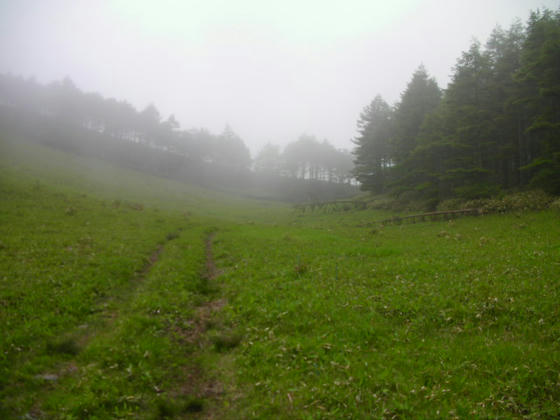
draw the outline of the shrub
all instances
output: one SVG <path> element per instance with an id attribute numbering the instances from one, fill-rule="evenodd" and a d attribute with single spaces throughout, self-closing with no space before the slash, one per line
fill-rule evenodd
<path id="1" fill-rule="evenodd" d="M 297 262 L 299 263 L 295 265 L 294 270 L 297 275 L 302 275 L 306 274 L 309 270 L 309 269 L 308 265 L 304 262 Z"/>
<path id="2" fill-rule="evenodd" d="M 453 198 L 455 199 L 448 199 L 441 202 L 437 205 L 437 211 L 446 211 L 457 210 L 465 208 L 465 200 L 457 198 Z"/>
<path id="3" fill-rule="evenodd" d="M 168 234 L 167 233 L 166 240 L 169 241 L 179 238 L 179 233 L 177 232 L 172 232 Z"/>
<path id="4" fill-rule="evenodd" d="M 463 208 L 480 208 L 484 213 L 491 212 L 525 211 L 528 210 L 541 210 L 547 208 L 553 202 L 553 197 L 540 190 L 535 190 L 511 194 L 500 198 L 474 200 L 466 201 Z"/>
<path id="5" fill-rule="evenodd" d="M 242 337 L 239 333 L 229 331 L 216 335 L 210 338 L 214 346 L 217 352 L 227 351 L 236 347 L 241 343 Z"/>
<path id="6" fill-rule="evenodd" d="M 494 197 L 498 195 L 500 191 L 500 187 L 496 185 L 488 184 L 472 184 L 464 186 L 455 188 L 454 193 L 461 198 L 468 199 L 487 198 Z"/>
<path id="7" fill-rule="evenodd" d="M 53 354 L 61 354 L 76 355 L 80 352 L 80 348 L 74 340 L 70 338 L 63 339 L 47 342 L 46 347 L 48 353 Z"/>
<path id="8" fill-rule="evenodd" d="M 557 199 L 551 202 L 549 206 L 551 209 L 560 210 L 560 198 L 557 198 Z"/>

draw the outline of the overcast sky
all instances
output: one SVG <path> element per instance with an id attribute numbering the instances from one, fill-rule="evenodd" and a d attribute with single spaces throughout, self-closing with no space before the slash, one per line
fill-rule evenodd
<path id="1" fill-rule="evenodd" d="M 495 25 L 507 27 L 518 17 L 525 23 L 531 9 L 542 7 L 558 9 L 560 0 L 329 0 L 150 0 L 97 1 L 91 0 L 0 0 L 0 72 L 34 77 L 41 82 L 48 82 L 69 76 L 81 90 L 99 92 L 104 96 L 127 100 L 140 110 L 153 102 L 165 117 L 173 113 L 184 128 L 204 127 L 219 134 L 227 123 L 241 136 L 254 153 L 268 142 L 284 145 L 304 133 L 327 139 L 337 147 L 351 148 L 357 120 L 362 109 L 379 93 L 390 103 L 396 102 L 415 69 L 422 63 L 442 87 L 446 86 L 456 60 L 475 37 L 484 43 Z"/>

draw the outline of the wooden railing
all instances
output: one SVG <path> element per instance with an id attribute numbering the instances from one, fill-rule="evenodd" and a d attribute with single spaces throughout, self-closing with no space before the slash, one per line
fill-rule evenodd
<path id="1" fill-rule="evenodd" d="M 388 219 L 377 221 L 372 221 L 366 225 L 378 223 L 384 225 L 388 224 L 415 223 L 425 221 L 448 220 L 464 216 L 477 216 L 483 214 L 482 209 L 472 208 L 467 209 L 430 212 L 404 216 L 394 216 Z M 363 201 L 345 200 L 339 200 L 341 201 L 322 202 L 299 204 L 294 207 L 301 212 L 321 210 L 328 212 L 333 211 L 365 210 L 367 207 L 367 203 Z"/>
<path id="2" fill-rule="evenodd" d="M 322 202 L 310 203 L 304 203 L 295 205 L 296 209 L 303 212 L 308 211 L 322 210 L 329 211 L 341 210 L 346 211 L 353 210 L 361 210 L 366 209 L 367 205 L 366 202 L 361 201 L 349 200 L 341 200 L 339 201 Z"/>
<path id="3" fill-rule="evenodd" d="M 462 216 L 475 216 L 483 214 L 481 209 L 462 209 L 460 210 L 440 211 L 404 216 L 395 216 L 391 218 L 383 220 L 378 223 L 383 224 L 399 224 L 405 222 L 415 223 L 430 220 L 434 221 L 437 220 L 448 220 L 456 218 Z"/>

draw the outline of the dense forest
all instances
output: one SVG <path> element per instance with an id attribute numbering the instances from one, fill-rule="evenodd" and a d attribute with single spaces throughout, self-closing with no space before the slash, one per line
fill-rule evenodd
<path id="1" fill-rule="evenodd" d="M 476 40 L 457 60 L 449 85 L 443 91 L 422 65 L 416 70 L 397 104 L 391 106 L 379 95 L 364 110 L 358 122 L 359 135 L 355 139 L 355 174 L 363 189 L 375 193 L 390 193 L 402 197 L 424 200 L 433 205 L 447 198 L 480 198 L 492 196 L 504 191 L 527 188 L 541 189 L 554 194 L 560 194 L 560 11 L 543 10 L 532 12 L 526 25 L 516 21 L 509 29 L 495 28 L 484 46 Z"/>
<path id="2" fill-rule="evenodd" d="M 11 75 L 0 75 L 0 123 L 6 133 L 9 127 L 25 131 L 26 136 L 47 145 L 82 154 L 93 155 L 139 170 L 199 183 L 206 187 L 231 188 L 265 198 L 282 199 L 290 201 L 310 201 L 335 199 L 353 194 L 352 156 L 349 151 L 337 150 L 327 140 L 319 141 L 314 136 L 304 135 L 284 148 L 267 144 L 253 162 L 248 148 L 240 137 L 228 126 L 218 136 L 204 129 L 182 129 L 173 114 L 165 120 L 152 103 L 140 112 L 127 102 L 103 97 L 96 93 L 84 93 L 69 78 L 46 85 Z"/>

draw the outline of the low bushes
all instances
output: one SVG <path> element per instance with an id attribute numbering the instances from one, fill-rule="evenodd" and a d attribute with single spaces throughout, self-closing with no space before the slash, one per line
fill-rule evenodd
<path id="1" fill-rule="evenodd" d="M 555 203 L 560 201 L 560 200 L 540 190 L 534 190 L 515 193 L 496 198 L 470 200 L 452 199 L 443 201 L 436 207 L 440 211 L 473 208 L 481 209 L 485 213 L 490 213 L 514 211 L 541 210 L 551 207 Z"/>

